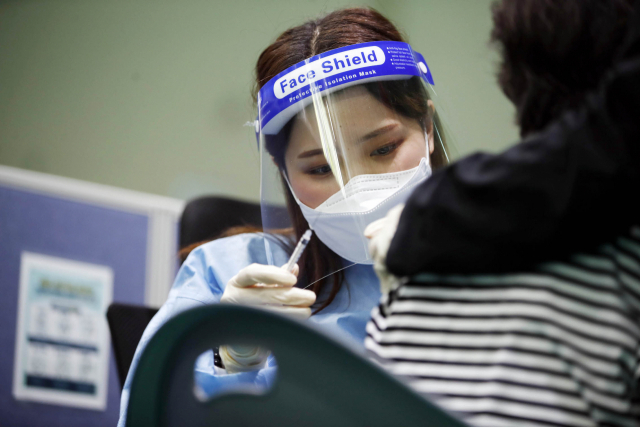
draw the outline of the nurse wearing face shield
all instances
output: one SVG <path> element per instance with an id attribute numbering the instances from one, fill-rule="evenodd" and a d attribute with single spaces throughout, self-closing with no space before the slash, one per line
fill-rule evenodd
<path id="1" fill-rule="evenodd" d="M 448 155 L 441 107 L 434 90 L 434 82 L 424 57 L 405 43 L 397 29 L 378 12 L 368 9 L 345 9 L 286 31 L 260 55 L 256 68 L 258 117 L 255 123 L 261 171 L 262 232 L 240 234 L 207 243 L 192 251 L 180 270 L 167 301 L 148 326 L 139 345 L 123 391 L 120 424 L 124 425 L 131 377 L 144 346 L 165 321 L 180 312 L 193 307 L 220 302 L 258 306 L 315 323 L 338 339 L 362 347 L 371 310 L 379 301 L 380 291 L 364 232 L 367 225 L 385 215 L 408 198 L 413 188 L 430 176 L 432 170 L 447 163 Z M 277 370 L 276 361 L 265 348 L 230 346 L 219 347 L 219 360 L 212 351 L 200 356 L 195 367 L 196 385 L 204 397 L 240 386 L 266 386 L 272 382 Z M 314 233 L 292 273 L 283 268 L 297 242 L 309 228 Z"/>
<path id="2" fill-rule="evenodd" d="M 353 263 L 371 264 L 363 234 L 364 227 L 391 207 L 403 201 L 415 185 L 431 174 L 429 154 L 435 148 L 432 117 L 433 104 L 421 91 L 421 84 L 417 77 L 412 81 L 372 81 L 342 89 L 338 87 L 333 93 L 311 96 L 310 104 L 295 116 L 276 137 L 264 136 L 264 151 L 271 156 L 285 182 L 289 205 L 297 205 L 307 223 L 325 246 L 344 259 Z M 409 104 L 401 114 L 387 103 L 390 97 Z M 356 50 L 371 51 L 375 46 L 356 45 Z M 269 210 L 265 207 L 263 214 L 268 224 Z M 273 191 L 263 185 L 263 196 Z M 314 91 L 325 83 L 318 83 L 312 85 Z M 264 165 L 262 171 L 269 171 L 269 165 Z M 269 184 L 270 180 L 264 178 L 263 183 Z M 338 53 L 330 56 L 342 56 Z"/>

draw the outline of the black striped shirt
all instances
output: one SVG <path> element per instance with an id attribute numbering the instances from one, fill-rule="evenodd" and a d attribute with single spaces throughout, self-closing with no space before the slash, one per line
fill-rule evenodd
<path id="1" fill-rule="evenodd" d="M 568 262 L 543 264 L 533 272 L 517 274 L 458 276 L 420 275 L 390 294 L 373 312 L 367 330 L 366 346 L 374 358 L 392 373 L 406 379 L 415 390 L 460 416 L 469 424 L 480 426 L 639 426 L 640 416 L 640 227 L 634 227 L 629 234 L 591 254 L 576 255 Z"/>

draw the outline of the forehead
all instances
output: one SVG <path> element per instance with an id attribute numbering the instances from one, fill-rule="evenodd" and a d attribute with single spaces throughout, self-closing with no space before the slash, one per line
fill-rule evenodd
<path id="1" fill-rule="evenodd" d="M 387 121 L 393 120 L 398 117 L 394 112 L 374 97 L 362 86 L 352 87 L 323 97 L 320 102 L 309 105 L 295 117 L 293 126 L 291 131 L 288 150 L 297 151 L 320 145 L 320 122 L 324 133 L 328 132 L 346 142 L 350 142 L 369 132 Z"/>

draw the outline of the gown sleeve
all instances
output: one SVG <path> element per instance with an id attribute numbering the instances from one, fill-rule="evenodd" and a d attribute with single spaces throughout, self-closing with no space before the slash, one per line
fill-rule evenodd
<path id="1" fill-rule="evenodd" d="M 629 230 L 640 218 L 638 198 L 640 191 L 640 51 L 640 31 L 632 25 L 625 54 L 580 110 L 566 113 L 563 117 L 540 133 L 533 135 L 500 155 L 474 154 L 438 171 L 418 187 L 407 202 L 386 258 L 388 270 L 398 276 L 407 276 L 423 272 L 450 274 L 490 273 L 518 270 L 548 260 L 562 260 L 577 250 L 587 250 Z M 637 12 L 634 21 L 640 27 Z"/>
<path id="2" fill-rule="evenodd" d="M 127 409 L 132 378 L 142 352 L 153 335 L 171 318 L 184 311 L 199 306 L 218 303 L 229 278 L 242 268 L 254 262 L 266 263 L 262 240 L 248 237 L 244 235 L 215 241 L 195 249 L 184 262 L 177 275 L 167 300 L 146 328 L 136 350 L 122 393 L 118 427 L 124 427 L 126 423 Z M 208 351 L 197 359 L 194 371 L 196 386 L 207 397 L 231 389 L 253 387 L 268 388 L 273 382 L 277 368 L 273 356 L 269 357 L 265 368 L 257 371 L 228 374 L 213 365 L 213 351 Z"/>

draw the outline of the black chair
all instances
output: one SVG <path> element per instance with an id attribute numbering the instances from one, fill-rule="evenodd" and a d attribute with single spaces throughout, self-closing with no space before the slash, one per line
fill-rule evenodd
<path id="1" fill-rule="evenodd" d="M 109 306 L 107 313 L 107 318 L 111 334 L 111 338 L 121 387 L 123 387 L 130 366 L 138 344 L 146 327 L 158 310 L 156 309 L 142 306 L 114 303 Z"/>
<path id="2" fill-rule="evenodd" d="M 261 211 L 260 204 L 219 197 L 207 196 L 191 200 L 185 207 L 180 220 L 180 229 L 179 244 L 181 249 L 196 243 L 213 239 L 217 237 L 230 227 L 246 225 L 250 226 L 261 227 Z"/>

